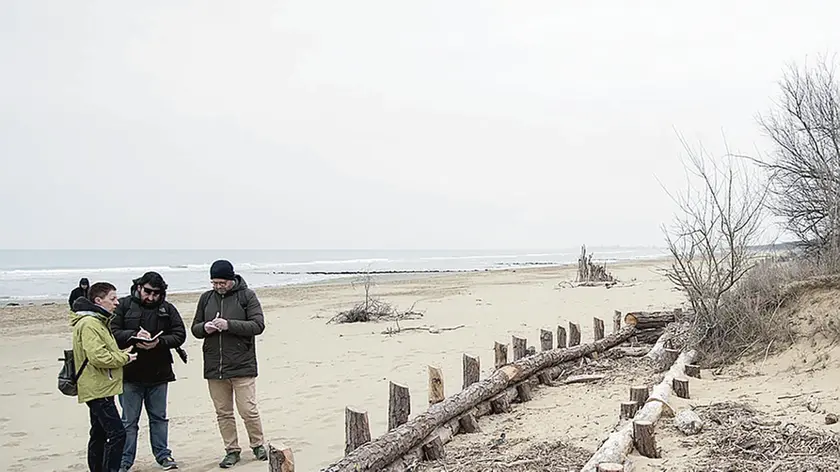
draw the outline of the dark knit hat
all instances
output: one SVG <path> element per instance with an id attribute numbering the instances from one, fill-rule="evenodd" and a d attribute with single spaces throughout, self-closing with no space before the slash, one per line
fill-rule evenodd
<path id="1" fill-rule="evenodd" d="M 217 260 L 211 265 L 210 272 L 210 278 L 212 279 L 235 280 L 235 275 L 233 265 L 229 261 L 225 260 Z"/>

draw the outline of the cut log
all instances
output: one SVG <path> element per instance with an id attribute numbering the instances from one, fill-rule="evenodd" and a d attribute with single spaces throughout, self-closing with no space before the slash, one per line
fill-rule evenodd
<path id="1" fill-rule="evenodd" d="M 611 463 L 602 463 L 597 466 L 597 472 L 624 472 L 624 468 L 623 464 Z"/>
<path id="2" fill-rule="evenodd" d="M 532 397 L 532 393 L 530 383 L 524 382 L 517 385 L 517 390 L 519 401 L 524 403 L 525 402 L 531 401 Z"/>
<path id="3" fill-rule="evenodd" d="M 410 414 L 410 395 L 408 387 L 391 382 L 389 384 L 389 399 L 388 430 L 390 431 L 407 422 Z"/>
<path id="4" fill-rule="evenodd" d="M 430 441 L 424 444 L 423 447 L 424 458 L 429 461 L 441 460 L 445 459 L 445 452 L 443 443 L 440 437 L 435 437 Z"/>
<path id="5" fill-rule="evenodd" d="M 639 330 L 643 330 L 655 328 L 662 328 L 675 321 L 675 316 L 673 312 L 630 312 L 625 315 L 624 320 L 627 325 L 633 325 Z"/>
<path id="6" fill-rule="evenodd" d="M 268 444 L 269 472 L 294 472 L 295 470 L 293 453 L 290 448 L 282 445 L 275 446 L 271 441 Z"/>
<path id="7" fill-rule="evenodd" d="M 581 339 L 581 334 L 579 325 L 574 323 L 569 322 L 569 347 L 572 347 L 580 345 Z"/>
<path id="8" fill-rule="evenodd" d="M 460 428 L 464 433 L 469 434 L 480 432 L 480 427 L 479 427 L 477 419 L 475 415 L 471 413 L 468 413 L 462 416 L 461 416 L 459 420 Z"/>
<path id="9" fill-rule="evenodd" d="M 513 361 L 516 361 L 526 357 L 527 347 L 527 340 L 516 336 L 512 336 Z"/>
<path id="10" fill-rule="evenodd" d="M 495 357 L 495 364 L 496 370 L 508 363 L 507 356 L 507 345 L 500 343 L 496 342 L 494 347 Z"/>
<path id="11" fill-rule="evenodd" d="M 622 315 L 621 311 L 617 310 L 615 310 L 613 318 L 613 332 L 617 332 L 621 329 L 622 319 Z"/>
<path id="12" fill-rule="evenodd" d="M 650 421 L 640 420 L 635 420 L 633 423 L 633 443 L 640 455 L 650 458 L 659 458 L 659 453 L 656 446 L 654 427 L 654 423 Z"/>
<path id="13" fill-rule="evenodd" d="M 665 375 L 662 381 L 653 388 L 649 399 L 634 417 L 634 421 L 647 421 L 654 425 L 660 417 L 664 408 L 670 408 L 667 402 L 672 390 L 671 385 L 674 378 L 681 376 L 685 365 L 692 362 L 696 354 L 693 350 L 681 354 L 678 359 Z M 583 467 L 580 472 L 595 472 L 597 465 L 606 462 L 623 463 L 633 447 L 633 422 L 628 422 L 624 426 L 610 435 L 607 439 Z"/>
<path id="14" fill-rule="evenodd" d="M 630 390 L 630 401 L 636 402 L 641 406 L 645 404 L 648 399 L 650 394 L 650 390 L 648 386 L 632 386 Z"/>
<path id="15" fill-rule="evenodd" d="M 621 403 L 620 410 L 620 419 L 629 419 L 634 417 L 640 407 L 640 403 L 633 401 L 626 401 Z"/>
<path id="16" fill-rule="evenodd" d="M 673 389 L 676 396 L 683 399 L 689 399 L 689 381 L 684 378 L 673 378 Z"/>
<path id="17" fill-rule="evenodd" d="M 597 341 L 604 338 L 605 334 L 605 327 L 604 322 L 602 319 L 595 317 L 593 320 L 593 340 Z"/>
<path id="18" fill-rule="evenodd" d="M 665 330 L 660 328 L 655 329 L 641 330 L 637 331 L 636 336 L 637 341 L 641 344 L 655 344 L 665 332 Z"/>
<path id="19" fill-rule="evenodd" d="M 348 455 L 363 445 L 371 442 L 371 436 L 367 412 L 354 410 L 348 407 L 345 410 L 345 438 L 346 442 L 345 451 L 345 455 Z"/>
<path id="20" fill-rule="evenodd" d="M 466 388 L 470 385 L 479 381 L 480 377 L 480 363 L 479 358 L 470 356 L 465 353 L 463 356 L 463 388 Z"/>
<path id="21" fill-rule="evenodd" d="M 547 351 L 553 349 L 553 334 L 551 330 L 541 329 L 540 333 L 541 351 Z"/>
<path id="22" fill-rule="evenodd" d="M 580 358 L 593 352 L 602 352 L 623 342 L 633 334 L 635 327 L 625 327 L 619 332 L 606 337 L 600 341 L 566 349 L 556 349 L 539 353 L 504 366 L 478 382 L 438 403 L 431 405 L 428 410 L 418 415 L 405 424 L 369 442 L 338 461 L 324 468 L 324 472 L 368 472 L 382 469 L 398 460 L 419 445 L 440 426 L 454 419 L 457 425 L 457 417 L 474 408 L 479 408 L 483 402 L 503 392 L 513 384 L 526 380 L 545 369 Z"/>
<path id="23" fill-rule="evenodd" d="M 676 349 L 672 349 L 666 348 L 659 368 L 660 371 L 664 371 L 669 369 L 677 359 L 680 353 L 680 351 Z"/>
<path id="24" fill-rule="evenodd" d="M 510 399 L 506 395 L 502 394 L 495 397 L 490 401 L 492 412 L 495 414 L 510 413 Z"/>
<path id="25" fill-rule="evenodd" d="M 431 366 L 428 366 L 429 386 L 429 404 L 431 405 L 442 402 L 445 398 L 443 376 L 440 368 Z"/>
<path id="26" fill-rule="evenodd" d="M 672 335 L 670 332 L 663 332 L 658 338 L 648 354 L 645 357 L 650 360 L 655 369 L 660 370 L 664 364 L 665 350 L 666 346 L 669 342 Z"/>
<path id="27" fill-rule="evenodd" d="M 697 379 L 701 378 L 701 374 L 700 367 L 694 364 L 690 364 L 685 366 L 685 374 L 690 377 L 699 378 Z"/>
<path id="28" fill-rule="evenodd" d="M 560 349 L 567 347 L 567 333 L 565 328 L 561 326 L 557 326 L 557 347 Z"/>

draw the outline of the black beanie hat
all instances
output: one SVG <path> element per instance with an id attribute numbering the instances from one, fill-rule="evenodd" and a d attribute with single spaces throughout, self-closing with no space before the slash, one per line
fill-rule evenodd
<path id="1" fill-rule="evenodd" d="M 211 265 L 210 272 L 210 278 L 212 279 L 235 280 L 235 275 L 233 265 L 229 261 L 225 260 L 217 260 Z"/>

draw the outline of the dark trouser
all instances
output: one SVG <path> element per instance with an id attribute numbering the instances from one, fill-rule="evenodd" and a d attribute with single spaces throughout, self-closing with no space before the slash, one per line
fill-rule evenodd
<path id="1" fill-rule="evenodd" d="M 88 448 L 88 464 L 90 472 L 118 472 L 124 447 L 126 436 L 124 428 L 113 397 L 92 400 L 87 402 L 90 412 L 91 427 Z"/>
<path id="2" fill-rule="evenodd" d="M 167 401 L 168 383 L 147 387 L 142 385 L 130 383 L 124 383 L 124 393 L 119 397 L 123 413 L 122 420 L 126 433 L 126 440 L 121 462 L 123 467 L 127 469 L 131 467 L 135 461 L 137 445 L 138 426 L 143 406 L 145 405 L 149 421 L 150 438 L 151 448 L 155 458 L 158 463 L 172 454 L 168 447 L 168 436 Z"/>

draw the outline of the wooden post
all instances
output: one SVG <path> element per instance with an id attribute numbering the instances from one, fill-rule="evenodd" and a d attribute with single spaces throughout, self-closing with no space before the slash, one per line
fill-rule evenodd
<path id="1" fill-rule="evenodd" d="M 468 413 L 459 418 L 460 427 L 463 432 L 468 434 L 480 432 L 480 428 L 477 421 L 475 415 L 471 413 Z"/>
<path id="2" fill-rule="evenodd" d="M 569 347 L 580 346 L 581 336 L 579 325 L 571 322 L 569 322 L 569 341 L 568 343 Z"/>
<path id="3" fill-rule="evenodd" d="M 629 419 L 634 417 L 636 413 L 639 409 L 641 405 L 635 401 L 627 401 L 621 402 L 620 411 L 620 419 Z"/>
<path id="4" fill-rule="evenodd" d="M 604 338 L 605 334 L 605 326 L 603 320 L 596 317 L 593 320 L 593 329 L 594 341 L 598 341 Z"/>
<path id="5" fill-rule="evenodd" d="M 688 379 L 674 378 L 673 381 L 673 389 L 678 398 L 689 399 L 689 383 Z"/>
<path id="6" fill-rule="evenodd" d="M 697 379 L 701 378 L 700 368 L 698 365 L 694 364 L 687 364 L 685 367 L 685 374 L 690 377 L 699 378 Z"/>
<path id="7" fill-rule="evenodd" d="M 643 456 L 650 458 L 659 458 L 659 454 L 657 450 L 654 431 L 654 424 L 650 421 L 633 421 L 633 438 L 634 444 L 638 452 Z"/>
<path id="8" fill-rule="evenodd" d="M 528 346 L 526 350 L 526 357 L 535 355 L 536 353 L 537 352 L 535 347 L 533 346 Z"/>
<path id="9" fill-rule="evenodd" d="M 442 373 L 440 368 L 431 366 L 428 366 L 429 380 L 429 404 L 432 405 L 440 402 L 445 399 L 443 378 Z"/>
<path id="10" fill-rule="evenodd" d="M 562 349 L 567 347 L 567 333 L 565 328 L 561 326 L 557 326 L 557 348 Z"/>
<path id="11" fill-rule="evenodd" d="M 602 463 L 597 465 L 596 472 L 624 472 L 624 465 L 617 463 Z"/>
<path id="12" fill-rule="evenodd" d="M 532 400 L 532 395 L 530 383 L 526 382 L 523 382 L 516 385 L 518 397 L 520 402 L 524 403 Z"/>
<path id="13" fill-rule="evenodd" d="M 613 320 L 614 325 L 613 330 L 614 333 L 617 332 L 621 329 L 622 315 L 621 311 L 617 310 L 615 310 Z"/>
<path id="14" fill-rule="evenodd" d="M 496 342 L 494 347 L 495 355 L 495 365 L 496 369 L 500 368 L 508 363 L 507 356 L 507 345 Z"/>
<path id="15" fill-rule="evenodd" d="M 551 330 L 541 329 L 540 334 L 541 350 L 544 351 L 553 350 L 553 334 Z"/>
<path id="16" fill-rule="evenodd" d="M 463 389 L 466 389 L 470 385 L 479 381 L 480 379 L 480 363 L 479 358 L 470 356 L 465 353 L 463 356 Z"/>
<path id="17" fill-rule="evenodd" d="M 268 445 L 269 468 L 269 472 L 294 472 L 294 457 L 291 449 L 282 445 L 276 447 L 270 441 Z"/>
<path id="18" fill-rule="evenodd" d="M 388 430 L 390 431 L 407 422 L 410 414 L 410 395 L 408 387 L 391 382 L 389 384 L 389 399 Z"/>
<path id="19" fill-rule="evenodd" d="M 512 336 L 513 360 L 516 361 L 521 359 L 525 357 L 527 352 L 527 340 L 516 336 Z"/>
<path id="20" fill-rule="evenodd" d="M 422 448 L 425 460 L 430 461 L 441 460 L 445 459 L 445 452 L 443 443 L 439 435 L 435 435 L 433 439 L 423 444 Z"/>
<path id="21" fill-rule="evenodd" d="M 345 455 L 371 440 L 371 436 L 367 412 L 354 410 L 348 407 L 345 408 L 346 423 L 345 434 L 346 440 Z"/>
<path id="22" fill-rule="evenodd" d="M 491 409 L 494 414 L 505 413 L 510 412 L 510 402 L 505 393 L 501 393 L 503 394 L 498 395 L 490 400 Z"/>
<path id="23" fill-rule="evenodd" d="M 679 356 L 680 351 L 676 349 L 666 349 L 664 350 L 664 354 L 662 362 L 663 365 L 659 367 L 663 371 L 668 370 L 673 364 Z"/>
<path id="24" fill-rule="evenodd" d="M 637 403 L 641 406 L 645 404 L 649 397 L 649 386 L 632 386 L 630 390 L 630 400 Z"/>

